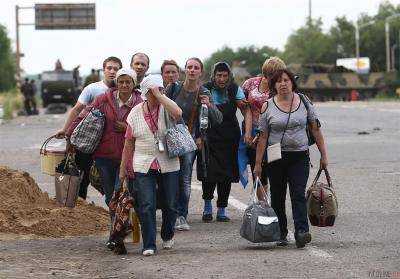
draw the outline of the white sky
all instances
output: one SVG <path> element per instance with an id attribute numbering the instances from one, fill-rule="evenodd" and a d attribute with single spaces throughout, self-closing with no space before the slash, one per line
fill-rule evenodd
<path id="1" fill-rule="evenodd" d="M 15 5 L 32 6 L 36 3 L 96 3 L 96 30 L 35 30 L 33 26 L 21 26 L 20 31 L 21 49 L 25 56 L 22 60 L 22 68 L 30 74 L 52 69 L 58 57 L 66 70 L 81 63 L 81 73 L 88 73 L 91 68 L 101 68 L 102 61 L 108 56 L 114 55 L 122 59 L 124 66 L 129 67 L 130 58 L 132 54 L 139 51 L 147 53 L 151 58 L 150 69 L 157 70 L 164 59 L 174 59 L 182 66 L 188 57 L 197 56 L 203 59 L 224 45 L 235 47 L 253 45 L 259 46 L 266 45 L 283 50 L 286 40 L 292 32 L 304 24 L 308 13 L 308 0 L 168 0 L 99 0 L 95 1 L 73 0 L 23 0 L 16 1 L 2 0 L 0 12 L 0 23 L 6 26 L 15 47 Z M 335 17 L 345 15 L 351 20 L 356 20 L 361 13 L 375 14 L 381 0 L 312 0 L 312 18 L 322 17 L 325 31 L 334 23 Z M 34 23 L 34 10 L 21 10 L 20 22 Z M 390 0 L 395 5 L 399 4 L 400 0 Z"/>

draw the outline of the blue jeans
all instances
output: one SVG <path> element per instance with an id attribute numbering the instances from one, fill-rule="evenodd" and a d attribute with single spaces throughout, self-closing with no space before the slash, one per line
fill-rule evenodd
<path id="1" fill-rule="evenodd" d="M 183 216 L 186 220 L 188 213 L 188 207 L 191 191 L 191 183 L 193 166 L 196 155 L 196 151 L 194 151 L 179 157 L 180 164 L 179 179 L 179 188 L 176 207 L 178 212 L 178 216 Z"/>
<path id="2" fill-rule="evenodd" d="M 143 250 L 151 249 L 156 250 L 156 192 L 157 178 L 162 182 L 159 185 L 161 193 L 160 195 L 163 199 L 162 218 L 161 237 L 164 241 L 171 240 L 174 235 L 174 227 L 177 216 L 175 206 L 178 187 L 178 171 L 166 173 L 161 173 L 155 170 L 150 170 L 147 174 L 135 172 L 135 177 L 133 191 L 133 195 L 135 198 L 135 209 L 138 214 L 140 222 L 143 241 Z"/>
<path id="3" fill-rule="evenodd" d="M 116 161 L 111 159 L 105 158 L 95 158 L 95 162 L 96 166 L 99 170 L 101 178 L 103 188 L 105 195 L 105 202 L 108 206 L 113 194 L 115 190 L 119 189 L 119 171 L 120 161 Z"/>

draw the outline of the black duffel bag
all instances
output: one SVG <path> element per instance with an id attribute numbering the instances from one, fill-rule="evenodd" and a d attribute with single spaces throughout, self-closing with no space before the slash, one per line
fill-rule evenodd
<path id="1" fill-rule="evenodd" d="M 254 243 L 271 242 L 275 242 L 280 240 L 280 229 L 278 219 L 273 209 L 269 205 L 267 201 L 269 199 L 265 199 L 265 201 L 259 201 L 257 197 L 257 187 L 262 187 L 259 178 L 256 178 L 252 192 L 251 201 L 250 205 L 246 209 L 243 216 L 243 220 L 242 225 L 240 231 L 240 235 L 247 240 Z"/>

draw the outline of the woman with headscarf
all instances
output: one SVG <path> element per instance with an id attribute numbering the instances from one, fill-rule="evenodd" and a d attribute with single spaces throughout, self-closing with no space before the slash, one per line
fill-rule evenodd
<path id="1" fill-rule="evenodd" d="M 211 81 L 204 86 L 211 92 L 213 102 L 221 112 L 223 116 L 222 122 L 207 128 L 205 146 L 205 152 L 199 152 L 197 168 L 198 179 L 202 182 L 202 186 L 204 203 L 204 207 L 202 220 L 209 223 L 213 219 L 211 202 L 216 188 L 218 193 L 216 221 L 225 222 L 230 220 L 226 213 L 225 209 L 228 204 L 228 200 L 231 188 L 231 182 L 239 182 L 239 175 L 237 157 L 238 146 L 240 137 L 240 129 L 236 113 L 238 107 L 247 120 L 246 114 L 247 108 L 245 100 L 245 96 L 241 88 L 234 82 L 231 70 L 229 66 L 226 62 L 219 62 L 214 65 Z M 205 159 L 206 167 L 201 163 Z"/>
<path id="2" fill-rule="evenodd" d="M 108 206 L 115 190 L 117 190 L 120 184 L 119 177 L 119 171 L 124 143 L 124 137 L 127 126 L 126 120 L 132 108 L 142 102 L 141 94 L 138 90 L 134 89 L 136 77 L 135 71 L 129 69 L 120 69 L 116 74 L 116 88 L 111 88 L 104 94 L 96 98 L 93 103 L 85 108 L 71 126 L 68 132 L 69 136 L 73 132 L 72 128 L 84 118 L 92 109 L 98 109 L 105 115 L 105 124 L 101 139 L 93 155 L 95 165 L 99 171 L 102 185 L 105 196 L 105 202 Z M 108 248 L 112 249 L 114 248 L 110 239 L 106 244 Z M 114 219 L 111 213 L 111 222 Z M 133 174 L 129 173 L 130 177 Z"/>
<path id="3" fill-rule="evenodd" d="M 129 160 L 130 155 L 133 154 L 133 167 L 135 178 L 133 190 L 133 195 L 135 198 L 135 209 L 138 214 L 141 226 L 143 242 L 143 248 L 142 252 L 144 256 L 150 256 L 154 254 L 156 250 L 156 186 L 159 181 L 160 193 L 159 197 L 163 199 L 161 236 L 164 249 L 171 249 L 173 245 L 174 227 L 176 219 L 176 212 L 175 205 L 178 188 L 179 172 L 179 158 L 169 158 L 165 150 L 166 114 L 177 120 L 182 116 L 182 111 L 176 103 L 164 95 L 163 82 L 161 76 L 149 75 L 142 80 L 141 85 L 141 90 L 144 97 L 145 101 L 134 108 L 129 115 L 127 119 L 128 125 L 120 171 L 120 180 L 123 181 L 127 175 L 126 172 L 126 165 Z"/>

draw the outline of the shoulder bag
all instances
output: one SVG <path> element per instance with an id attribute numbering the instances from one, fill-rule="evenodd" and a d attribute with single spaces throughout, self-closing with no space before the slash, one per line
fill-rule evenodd
<path id="1" fill-rule="evenodd" d="M 166 125 L 165 139 L 166 143 L 167 151 L 169 157 L 172 158 L 183 155 L 190 152 L 195 151 L 197 147 L 190 133 L 185 124 L 176 124 L 175 121 L 171 120 L 168 112 L 164 108 L 164 117 Z"/>
<path id="2" fill-rule="evenodd" d="M 281 151 L 281 147 L 289 122 L 292 111 L 294 97 L 293 95 L 290 107 L 289 113 L 285 127 L 281 138 L 280 142 L 274 144 L 267 147 L 267 162 L 270 163 L 281 159 L 282 157 Z"/>
<path id="3" fill-rule="evenodd" d="M 98 109 L 94 109 L 93 106 L 84 118 L 83 118 L 73 131 L 71 135 L 70 140 L 71 144 L 78 150 L 84 153 L 90 154 L 94 152 L 98 145 L 101 139 L 103 132 L 105 121 L 105 115 Z"/>

